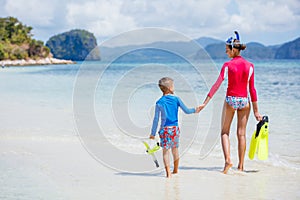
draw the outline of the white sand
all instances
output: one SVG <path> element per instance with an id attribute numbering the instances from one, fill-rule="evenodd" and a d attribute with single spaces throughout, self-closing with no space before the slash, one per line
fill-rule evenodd
<path id="1" fill-rule="evenodd" d="M 246 161 L 248 173 L 238 172 L 235 167 L 226 175 L 222 174 L 222 160 L 214 158 L 207 158 L 199 161 L 198 156 L 185 154 L 181 159 L 179 174 L 175 175 L 170 179 L 164 178 L 164 172 L 136 174 L 115 171 L 105 167 L 90 156 L 82 146 L 78 138 L 74 136 L 66 137 L 62 140 L 55 137 L 48 137 L 46 141 L 42 138 L 36 138 L 1 137 L 0 144 L 0 168 L 1 172 L 0 179 L 0 199 L 115 199 L 300 199 L 299 184 L 300 176 L 299 171 L 280 167 L 271 166 L 255 161 Z"/>

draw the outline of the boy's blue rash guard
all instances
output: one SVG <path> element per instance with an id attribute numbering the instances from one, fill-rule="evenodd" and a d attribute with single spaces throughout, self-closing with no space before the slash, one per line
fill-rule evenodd
<path id="1" fill-rule="evenodd" d="M 161 128 L 162 128 L 166 126 L 178 126 L 178 107 L 179 107 L 187 114 L 195 113 L 195 108 L 187 108 L 185 104 L 183 103 L 179 97 L 172 95 L 168 94 L 170 95 L 165 95 L 160 98 L 156 103 L 154 119 L 153 118 L 153 123 L 151 131 L 151 135 L 155 136 L 156 134 L 159 118 L 160 115 L 161 117 Z"/>

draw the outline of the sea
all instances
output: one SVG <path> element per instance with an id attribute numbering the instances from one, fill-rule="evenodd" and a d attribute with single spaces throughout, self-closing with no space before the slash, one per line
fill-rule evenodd
<path id="1" fill-rule="evenodd" d="M 217 77 L 224 60 L 216 60 L 209 62 L 204 62 L 198 66 L 192 63 L 182 62 L 131 63 L 127 62 L 106 63 L 99 61 L 87 61 L 69 65 L 52 65 L 8 67 L 0 68 L 0 145 L 0 168 L 5 169 L 5 163 L 9 163 L 11 158 L 6 155 L 12 152 L 5 147 L 6 141 L 17 142 L 29 140 L 36 141 L 67 141 L 79 138 L 86 151 L 106 166 L 121 171 L 135 171 L 139 172 L 140 168 L 130 168 L 126 159 L 127 154 L 138 155 L 144 153 L 144 146 L 140 141 L 147 140 L 150 133 L 156 101 L 162 95 L 157 85 L 158 80 L 162 77 L 168 76 L 174 79 L 175 87 L 175 94 L 179 96 L 188 107 L 195 107 L 203 102 L 211 86 Z M 269 116 L 269 158 L 265 161 L 266 165 L 277 166 L 300 171 L 300 60 L 250 60 L 255 65 L 255 84 L 258 96 L 259 113 Z M 219 120 L 224 99 L 226 84 L 226 79 L 218 91 L 219 97 L 198 114 L 187 115 L 180 111 L 181 140 L 182 144 L 181 154 L 199 155 L 199 160 L 208 157 L 215 157 L 219 159 L 223 157 L 220 144 L 219 129 L 214 126 Z M 251 111 L 247 128 L 247 150 L 252 135 L 255 130 L 257 121 Z M 113 151 L 125 152 L 121 164 L 99 152 L 105 152 L 109 155 Z M 236 152 L 237 147 L 236 136 L 236 117 L 230 132 L 232 151 Z M 22 150 L 22 145 L 18 145 L 13 153 L 17 155 L 27 153 Z M 101 143 L 100 148 L 97 142 Z"/>

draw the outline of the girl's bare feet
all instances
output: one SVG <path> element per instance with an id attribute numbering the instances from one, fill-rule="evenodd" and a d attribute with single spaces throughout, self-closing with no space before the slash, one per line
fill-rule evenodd
<path id="1" fill-rule="evenodd" d="M 231 163 L 225 163 L 225 164 L 223 172 L 225 174 L 227 174 L 228 170 L 234 165 Z"/>
<path id="2" fill-rule="evenodd" d="M 243 172 L 244 171 L 243 168 L 238 168 L 240 167 L 236 168 L 239 169 L 237 170 Z"/>
<path id="3" fill-rule="evenodd" d="M 243 170 L 244 172 L 244 168 L 243 165 L 239 164 L 237 169 L 242 172 Z"/>

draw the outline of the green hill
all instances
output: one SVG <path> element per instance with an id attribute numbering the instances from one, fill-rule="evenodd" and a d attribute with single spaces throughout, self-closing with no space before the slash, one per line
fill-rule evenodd
<path id="1" fill-rule="evenodd" d="M 31 33 L 32 27 L 24 25 L 17 18 L 11 17 L 7 17 L 5 18 L 0 18 L 0 60 L 5 60 L 30 59 L 45 58 L 49 56 L 50 51 L 45 45 L 44 47 L 43 41 L 36 40 L 32 38 L 33 34 Z"/>
<path id="2" fill-rule="evenodd" d="M 76 29 L 68 32 L 63 33 L 56 35 L 52 37 L 47 41 L 46 46 L 50 48 L 51 52 L 55 58 L 73 60 L 77 61 L 90 60 L 100 60 L 100 56 L 99 49 L 94 47 L 97 47 L 97 43 L 96 39 L 93 34 L 87 31 L 83 30 Z"/>
<path id="3" fill-rule="evenodd" d="M 276 53 L 275 58 L 278 59 L 300 59 L 300 37 L 290 42 L 286 43 L 279 47 L 279 48 Z"/>

